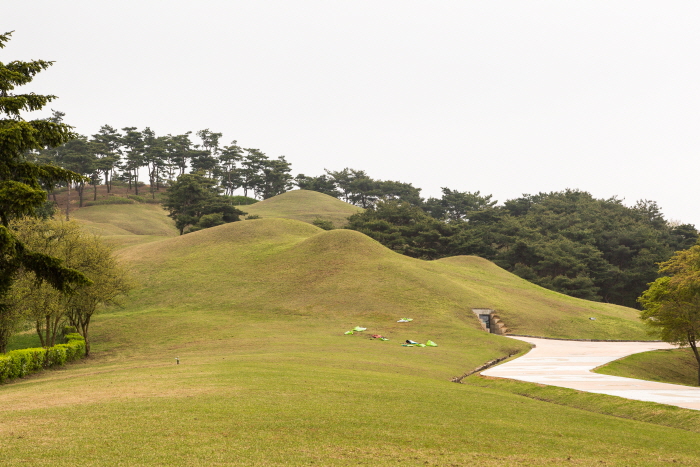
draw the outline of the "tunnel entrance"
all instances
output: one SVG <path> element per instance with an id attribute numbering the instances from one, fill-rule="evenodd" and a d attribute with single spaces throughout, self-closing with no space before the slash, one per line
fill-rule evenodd
<path id="1" fill-rule="evenodd" d="M 504 335 L 508 333 L 508 329 L 493 309 L 480 308 L 476 308 L 471 311 L 477 315 L 483 329 L 487 332 L 499 335 Z"/>

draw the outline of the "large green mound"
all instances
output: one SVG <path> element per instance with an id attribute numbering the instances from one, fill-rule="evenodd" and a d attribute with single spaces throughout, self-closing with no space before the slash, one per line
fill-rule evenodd
<path id="1" fill-rule="evenodd" d="M 591 394 L 534 388 L 538 395 L 528 398 L 534 386 L 521 383 L 514 390 L 502 384 L 455 384 L 448 381 L 490 360 L 527 349 L 523 342 L 483 333 L 470 307 L 493 307 L 507 317 L 563 314 L 561 321 L 579 323 L 582 336 L 639 336 L 640 332 L 626 310 L 572 299 L 531 285 L 476 257 L 427 262 L 398 255 L 358 232 L 342 230 L 325 231 L 294 219 L 264 219 L 233 223 L 177 237 L 121 248 L 120 258 L 134 274 L 138 286 L 123 308 L 95 316 L 92 358 L 58 371 L 50 371 L 0 387 L 1 437 L 0 463 L 4 465 L 247 465 L 447 465 L 598 465 L 602 458 L 609 465 L 696 464 L 700 417 L 690 411 Z M 595 312 L 599 322 L 615 318 L 617 327 L 586 328 L 578 321 Z M 402 347 L 405 339 L 438 342 L 438 347 Z M 365 333 L 343 334 L 356 325 L 368 327 Z M 550 328 L 540 320 L 540 334 L 568 327 Z M 390 337 L 389 341 L 368 339 L 375 332 Z M 396 323 L 400 317 L 414 318 L 411 323 Z M 626 419 L 605 415 L 620 412 Z"/>
<path id="2" fill-rule="evenodd" d="M 513 334 L 572 339 L 633 340 L 650 340 L 646 330 L 639 318 L 639 311 L 616 305 L 578 299 L 546 289 L 531 283 L 499 267 L 485 259 L 472 256 L 459 256 L 438 260 L 437 263 L 455 267 L 455 285 L 471 288 L 489 307 L 495 310 Z"/>
<path id="3" fill-rule="evenodd" d="M 363 234 L 348 230 L 324 231 L 308 224 L 286 219 L 262 219 L 229 224 L 152 244 L 134 246 L 124 250 L 121 258 L 139 264 L 138 269 L 145 271 L 144 288 L 139 300 L 187 306 L 204 301 L 237 307 L 282 310 L 286 313 L 311 315 L 328 314 L 349 318 L 386 319 L 410 314 L 424 322 L 436 322 L 442 319 L 463 321 L 475 330 L 481 329 L 471 308 L 493 308 L 513 333 L 563 338 L 639 340 L 648 339 L 635 311 L 624 307 L 581 300 L 550 291 L 529 283 L 483 259 L 475 257 L 456 257 L 431 262 L 414 259 L 393 252 Z M 222 290 L 213 297 L 210 290 L 215 287 Z"/>
<path id="4" fill-rule="evenodd" d="M 242 206 L 241 209 L 249 215 L 256 215 L 262 218 L 288 218 L 310 223 L 316 219 L 320 219 L 332 222 L 337 227 L 343 227 L 347 222 L 347 217 L 363 210 L 362 209 L 322 193 L 306 190 L 294 190 L 251 205 Z"/>
<path id="5" fill-rule="evenodd" d="M 72 218 L 78 221 L 88 229 L 103 236 L 107 241 L 120 247 L 140 243 L 150 242 L 178 235 L 174 222 L 160 205 L 154 204 L 114 204 L 110 205 L 99 205 L 82 208 L 72 213 Z"/>

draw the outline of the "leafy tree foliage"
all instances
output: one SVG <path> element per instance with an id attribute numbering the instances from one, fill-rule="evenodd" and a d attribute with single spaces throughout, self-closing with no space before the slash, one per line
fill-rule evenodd
<path id="1" fill-rule="evenodd" d="M 641 296 L 639 300 L 643 307 L 641 317 L 664 341 L 681 346 L 689 346 L 692 350 L 698 364 L 698 385 L 700 385 L 700 354 L 698 350 L 697 343 L 700 338 L 700 243 L 688 249 L 677 252 L 671 259 L 661 264 L 659 272 L 666 275 L 655 280 Z"/>
<path id="2" fill-rule="evenodd" d="M 281 156 L 276 159 L 266 159 L 261 168 L 261 182 L 258 191 L 263 199 L 267 199 L 285 192 L 292 188 L 291 164 L 287 162 L 284 156 Z"/>
<path id="3" fill-rule="evenodd" d="M 492 195 L 481 196 L 479 191 L 474 193 L 457 191 L 446 188 L 442 188 L 443 197 L 439 199 L 435 198 L 430 198 L 425 202 L 424 209 L 434 218 L 453 222 L 460 221 L 468 221 L 471 213 L 482 211 L 495 205 L 498 201 L 491 201 Z"/>
<path id="4" fill-rule="evenodd" d="M 197 145 L 194 151 L 192 152 L 191 163 L 192 172 L 203 172 L 207 177 L 212 178 L 218 166 L 218 157 L 220 153 L 219 143 L 222 133 L 217 133 L 213 132 L 208 129 L 197 131 L 197 135 L 202 141 L 201 145 Z"/>
<path id="5" fill-rule="evenodd" d="M 62 181 L 79 182 L 84 178 L 78 174 L 52 165 L 46 165 L 30 161 L 27 156 L 28 152 L 61 145 L 73 139 L 74 135 L 68 125 L 47 120 L 35 120 L 27 121 L 22 118 L 22 112 L 39 110 L 56 97 L 51 95 L 27 94 L 13 94 L 16 88 L 30 83 L 37 74 L 51 66 L 52 62 L 40 60 L 26 62 L 22 61 L 0 62 L 0 322 L 3 327 L 0 331 L 0 350 L 4 350 L 10 332 L 9 328 L 7 295 L 20 269 L 30 270 L 41 280 L 60 290 L 68 290 L 73 286 L 87 283 L 88 279 L 78 271 L 62 266 L 60 259 L 31 250 L 9 230 L 9 222 L 13 219 L 32 214 L 43 205 L 47 196 L 44 186 L 51 186 Z M 4 48 L 12 33 L 0 34 L 0 48 Z"/>
<path id="6" fill-rule="evenodd" d="M 125 132 L 121 138 L 121 142 L 125 155 L 125 159 L 121 165 L 130 188 L 134 184 L 135 190 L 135 194 L 138 195 L 139 179 L 139 169 L 145 165 L 143 134 L 135 127 L 126 127 L 121 130 Z"/>
<path id="7" fill-rule="evenodd" d="M 576 190 L 566 190 L 562 192 L 544 193 L 507 201 L 498 216 L 488 223 L 489 232 L 487 236 L 499 235 L 497 249 L 488 257 L 503 267 L 526 277 L 533 273 L 538 278 L 532 280 L 543 286 L 575 296 L 632 306 L 636 305 L 636 298 L 657 275 L 655 264 L 669 258 L 679 243 L 687 240 L 674 236 L 672 227 L 668 225 L 655 204 L 646 202 L 629 209 L 616 199 L 596 200 L 588 193 Z M 472 227 L 468 223 L 463 227 L 468 230 Z"/>
<path id="8" fill-rule="evenodd" d="M 335 227 L 332 221 L 326 220 L 321 218 L 317 218 L 312 221 L 312 224 L 324 230 L 333 230 L 336 228 Z"/>
<path id="9" fill-rule="evenodd" d="M 334 179 L 327 175 L 323 175 L 315 177 L 311 176 L 307 176 L 303 174 L 298 174 L 294 180 L 297 187 L 303 190 L 308 190 L 323 193 L 340 199 L 341 193 L 337 187 Z"/>
<path id="10" fill-rule="evenodd" d="M 390 200 L 377 202 L 375 207 L 349 217 L 349 222 L 347 228 L 361 232 L 373 238 L 394 251 L 416 258 L 427 259 L 434 259 L 449 255 L 449 239 L 452 234 L 452 227 L 429 216 L 420 208 L 405 201 Z"/>
<path id="11" fill-rule="evenodd" d="M 12 227 L 18 238 L 34 250 L 61 259 L 65 265 L 74 268 L 90 279 L 91 283 L 77 288 L 70 294 L 63 293 L 38 280 L 34 272 L 22 270 L 10 293 L 16 315 L 33 322 L 43 347 L 50 347 L 56 344 L 56 337 L 63 324 L 67 321 L 77 329 L 86 340 L 86 355 L 90 353 L 89 326 L 93 315 L 103 306 L 115 303 L 117 299 L 130 289 L 131 283 L 124 269 L 117 264 L 110 248 L 103 244 L 98 236 L 83 231 L 77 223 L 31 218 L 24 218 L 13 223 Z"/>
<path id="12" fill-rule="evenodd" d="M 88 141 L 86 137 L 78 135 L 76 138 L 58 147 L 45 150 L 44 154 L 49 155 L 52 161 L 64 168 L 70 170 L 85 177 L 74 184 L 79 197 L 79 206 L 82 207 L 84 200 L 84 191 L 86 183 L 96 180 L 98 169 L 96 153 L 94 144 Z"/>
<path id="13" fill-rule="evenodd" d="M 421 189 L 413 187 L 410 183 L 392 181 L 374 180 L 363 171 L 346 168 L 340 171 L 332 171 L 326 170 L 327 174 L 316 177 L 308 177 L 302 174 L 296 177 L 296 183 L 299 188 L 317 191 L 337 197 L 347 202 L 363 208 L 371 208 L 380 200 L 386 201 L 397 200 L 408 202 L 419 207 L 423 201 L 420 195 Z"/>
<path id="14" fill-rule="evenodd" d="M 188 227 L 192 231 L 240 220 L 239 216 L 246 214 L 235 207 L 230 200 L 220 194 L 220 189 L 215 181 L 200 174 L 184 174 L 179 177 L 168 190 L 164 206 L 169 212 L 169 216 L 175 220 L 176 226 L 182 235 Z"/>
<path id="15" fill-rule="evenodd" d="M 219 157 L 219 171 L 221 178 L 221 184 L 227 195 L 233 195 L 234 191 L 242 186 L 242 177 L 238 165 L 242 161 L 244 156 L 243 150 L 234 139 L 230 145 L 224 146 Z"/>
<path id="16" fill-rule="evenodd" d="M 114 175 L 114 171 L 118 165 L 120 158 L 120 136 L 117 130 L 108 125 L 103 125 L 98 132 L 98 133 L 92 136 L 92 142 L 94 146 L 96 160 L 95 163 L 96 169 L 104 175 L 104 182 L 109 193 L 111 190 L 111 181 Z"/>
<path id="17" fill-rule="evenodd" d="M 669 225 L 654 202 L 642 201 L 630 209 L 614 198 L 606 200 L 595 199 L 588 193 L 575 190 L 529 195 L 505 202 L 503 206 L 496 206 L 490 195 L 457 191 L 444 188 L 442 199 L 431 198 L 423 204 L 423 211 L 416 205 L 409 211 L 407 206 L 378 203 L 364 213 L 352 217 L 349 227 L 369 235 L 388 247 L 411 256 L 429 258 L 464 254 L 481 256 L 526 279 L 547 288 L 576 297 L 633 306 L 646 285 L 658 277 L 656 264 L 671 257 L 673 251 L 693 244 L 699 235 L 691 225 Z M 425 250 L 410 248 L 418 225 L 424 225 L 423 231 L 439 232 L 433 243 L 424 244 Z M 425 220 L 426 212 L 432 214 L 435 228 L 428 227 Z"/>

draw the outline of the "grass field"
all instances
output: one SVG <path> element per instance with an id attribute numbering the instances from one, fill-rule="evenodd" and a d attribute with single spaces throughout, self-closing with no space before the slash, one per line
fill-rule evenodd
<path id="1" fill-rule="evenodd" d="M 449 381 L 496 357 L 527 350 L 526 343 L 484 333 L 470 307 L 495 308 L 514 332 L 559 337 L 606 338 L 645 338 L 634 310 L 573 299 L 536 287 L 478 258 L 465 257 L 426 262 L 398 255 L 359 233 L 345 230 L 324 231 L 299 220 L 262 218 L 120 248 L 119 255 L 140 284 L 123 307 L 98 315 L 93 326 L 92 358 L 0 386 L 0 465 L 66 466 L 71 465 L 172 465 L 195 466 L 340 465 L 482 466 L 523 465 L 699 465 L 700 414 L 694 411 L 556 388 L 471 376 L 461 385 Z M 438 348 L 401 347 L 405 339 L 438 342 Z M 368 327 L 366 333 L 343 334 L 356 325 Z M 384 342 L 367 338 L 375 332 L 391 338 Z M 115 216 L 114 226 L 126 230 L 124 221 Z M 415 319 L 409 323 L 396 323 L 403 316 Z"/>
<path id="2" fill-rule="evenodd" d="M 250 215 L 256 215 L 262 218 L 288 218 L 310 223 L 316 219 L 320 219 L 332 222 L 335 227 L 343 227 L 347 222 L 347 218 L 351 215 L 362 211 L 362 209 L 339 200 L 331 196 L 309 190 L 293 190 L 266 200 L 239 208 Z"/>
<path id="3" fill-rule="evenodd" d="M 173 220 L 167 216 L 167 212 L 159 204 L 136 204 L 99 205 L 81 208 L 72 213 L 72 218 L 84 225 L 86 229 L 102 236 L 107 242 L 120 248 L 136 244 L 153 242 L 175 236 L 179 233 L 175 227 Z"/>
<path id="4" fill-rule="evenodd" d="M 594 371 L 599 373 L 632 378 L 693 386 L 698 386 L 698 364 L 690 348 L 683 349 L 659 350 L 636 354 L 620 359 L 598 368 Z"/>

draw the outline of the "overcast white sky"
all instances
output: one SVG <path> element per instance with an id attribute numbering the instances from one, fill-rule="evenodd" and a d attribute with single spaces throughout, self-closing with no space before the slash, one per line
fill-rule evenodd
<path id="1" fill-rule="evenodd" d="M 66 121 L 83 134 L 94 134 L 101 125 L 151 127 L 159 135 L 207 128 L 224 134 L 223 142 L 261 149 L 270 157 L 287 156 L 295 174 L 320 175 L 324 168 L 339 170 L 347 166 L 367 171 L 371 177 L 411 182 L 427 196 L 439 196 L 441 187 L 492 194 L 501 202 L 528 193 L 578 188 L 603 199 L 617 195 L 630 205 L 639 199 L 657 200 L 667 218 L 700 226 L 698 170 L 700 146 L 700 1 L 601 0 L 501 1 L 262 0 L 66 1 L 32 0 L 5 4 L 0 15 L 0 31 L 16 30 L 8 46 L 0 52 L 0 60 L 53 59 L 56 65 L 38 76 L 30 90 L 60 96 L 50 107 L 66 112 Z"/>

